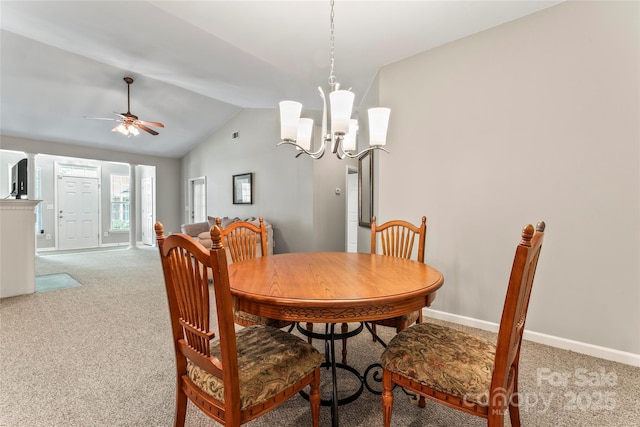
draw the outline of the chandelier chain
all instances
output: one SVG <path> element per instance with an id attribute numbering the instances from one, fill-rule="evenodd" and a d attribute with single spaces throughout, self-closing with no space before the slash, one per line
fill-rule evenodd
<path id="1" fill-rule="evenodd" d="M 335 63 L 334 54 L 334 19 L 335 15 L 334 10 L 334 0 L 331 0 L 330 3 L 331 7 L 330 18 L 330 73 L 328 81 L 332 91 L 337 83 L 337 79 L 334 73 L 334 67 Z"/>

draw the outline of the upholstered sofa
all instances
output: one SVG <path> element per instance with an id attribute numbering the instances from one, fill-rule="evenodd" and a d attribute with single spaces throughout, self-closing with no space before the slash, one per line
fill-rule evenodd
<path id="1" fill-rule="evenodd" d="M 190 224 L 181 224 L 182 233 L 192 236 L 201 243 L 205 248 L 211 248 L 210 227 L 215 224 L 215 217 L 208 216 L 208 221 Z M 272 256 L 274 247 L 273 230 L 272 225 L 263 218 L 267 236 L 267 254 Z M 237 217 L 233 218 L 225 217 L 221 217 L 221 225 L 223 229 L 234 222 L 241 221 L 247 221 L 259 226 L 259 218 L 253 217 L 242 219 Z"/>

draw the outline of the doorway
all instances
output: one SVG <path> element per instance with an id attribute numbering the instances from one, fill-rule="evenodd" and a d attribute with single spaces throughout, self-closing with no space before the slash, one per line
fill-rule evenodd
<path id="1" fill-rule="evenodd" d="M 206 193 L 207 195 L 206 186 L 206 177 L 195 178 L 189 179 L 189 211 L 190 223 L 207 222 L 207 211 L 206 213 L 207 206 Z"/>
<path id="2" fill-rule="evenodd" d="M 58 239 L 57 246 L 59 250 L 93 248 L 99 246 L 99 204 L 98 177 L 88 177 L 66 176 L 59 175 L 57 182 L 57 207 Z"/>
<path id="3" fill-rule="evenodd" d="M 356 167 L 347 166 L 347 214 L 346 229 L 347 243 L 346 241 L 347 252 L 358 252 L 358 175 L 358 171 Z"/>

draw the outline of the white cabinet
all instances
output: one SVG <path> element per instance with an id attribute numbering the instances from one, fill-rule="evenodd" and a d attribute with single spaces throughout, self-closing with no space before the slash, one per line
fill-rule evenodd
<path id="1" fill-rule="evenodd" d="M 35 223 L 36 219 L 35 208 L 40 201 L 36 200 L 11 200 L 0 200 L 0 298 L 31 293 L 35 293 Z"/>

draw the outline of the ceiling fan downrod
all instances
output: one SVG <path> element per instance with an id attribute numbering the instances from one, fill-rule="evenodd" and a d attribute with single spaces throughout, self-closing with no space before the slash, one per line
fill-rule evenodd
<path id="1" fill-rule="evenodd" d="M 130 86 L 134 81 L 134 79 L 130 77 L 124 77 L 123 79 L 127 84 L 127 92 L 128 96 L 127 105 L 128 109 L 127 110 L 127 114 L 131 114 L 130 111 Z"/>

